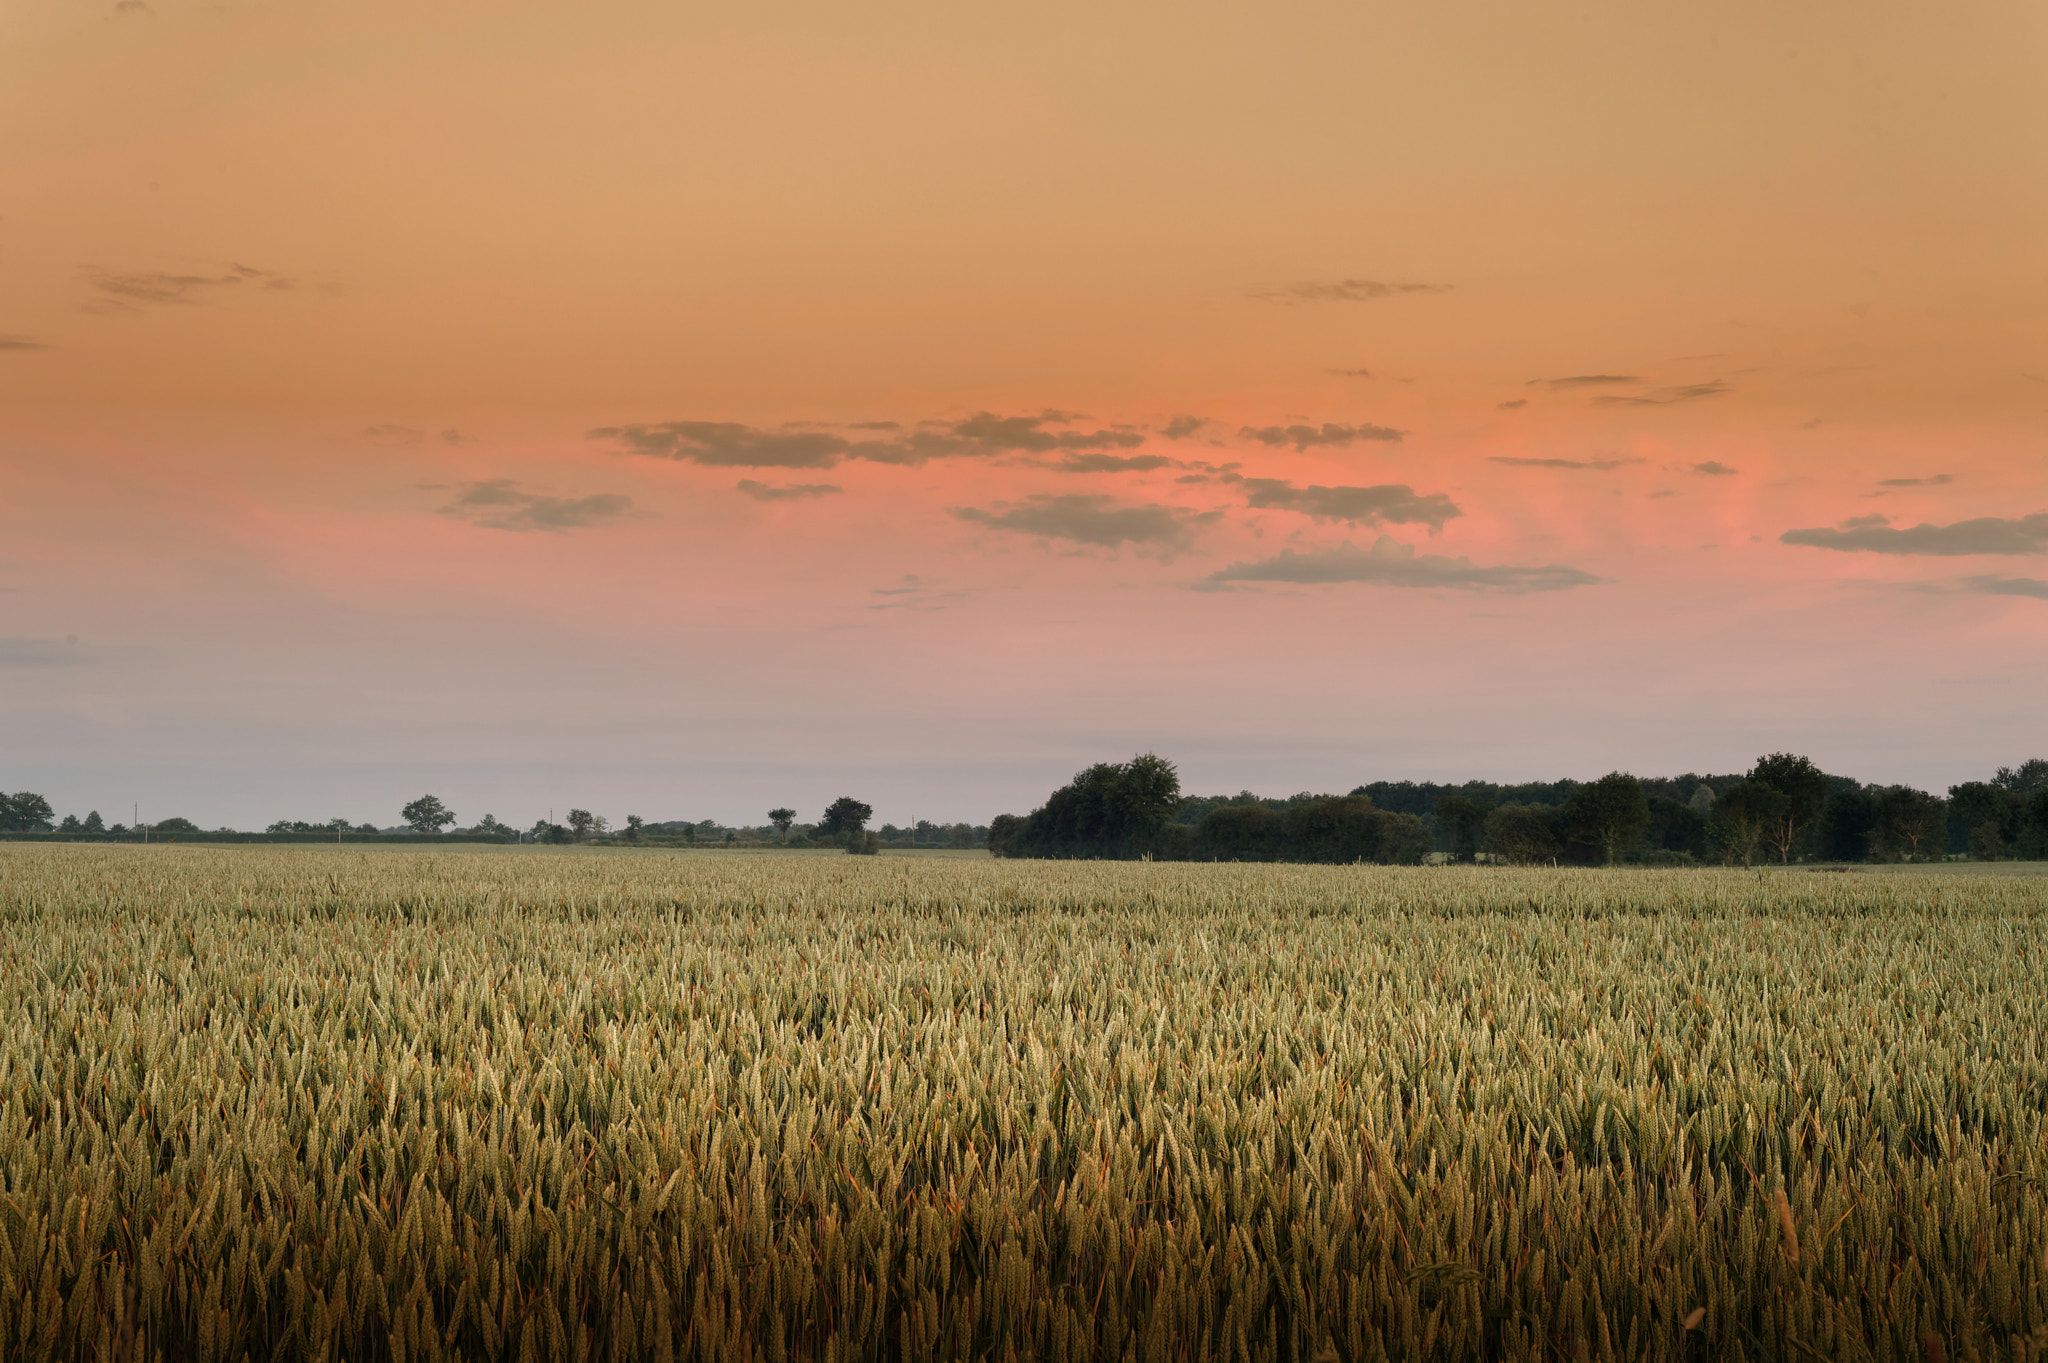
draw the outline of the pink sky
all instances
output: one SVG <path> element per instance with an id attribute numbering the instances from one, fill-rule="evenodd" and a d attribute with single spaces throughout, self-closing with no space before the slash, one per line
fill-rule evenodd
<path id="1" fill-rule="evenodd" d="M 1365 781 L 1728 771 L 1785 748 L 1862 779 L 1941 787 L 2048 750 L 2048 179 L 2048 18 L 2033 4 L 1724 6 L 1713 21 L 1626 5 L 1293 6 L 763 7 L 21 2 L 0 15 L 0 780 L 83 811 L 253 826 L 278 817 L 390 821 L 420 791 L 521 824 L 555 809 L 745 821 L 853 792 L 894 822 L 1023 812 L 1080 765 L 1151 748 L 1178 761 L 1190 790 L 1342 790 Z"/>

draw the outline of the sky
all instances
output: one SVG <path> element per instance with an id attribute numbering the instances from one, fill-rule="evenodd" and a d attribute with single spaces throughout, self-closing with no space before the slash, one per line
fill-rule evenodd
<path id="1" fill-rule="evenodd" d="M 252 828 L 280 818 L 389 822 L 418 793 L 522 825 L 554 811 L 746 822 L 853 793 L 893 823 L 1024 813 L 1082 765 L 1156 750 L 1195 792 L 1344 790 L 1369 781 L 1735 772 L 1780 749 L 1868 781 L 1942 788 L 2048 750 L 2048 11 L 2030 2 L 1594 3 L 878 5 L 180 0 L 15 0 L 0 9 L 0 787 L 41 791 L 60 811 Z"/>

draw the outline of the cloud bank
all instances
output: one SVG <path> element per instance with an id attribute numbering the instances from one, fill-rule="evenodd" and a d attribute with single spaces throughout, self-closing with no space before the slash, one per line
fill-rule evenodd
<path id="1" fill-rule="evenodd" d="M 1985 594 L 2020 596 L 2048 600 L 2048 582 L 2040 579 L 1992 576 L 1974 576 L 1963 580 L 1974 591 Z"/>
<path id="2" fill-rule="evenodd" d="M 1616 458 L 1596 460 L 1571 460 L 1559 458 L 1535 458 L 1492 456 L 1488 461 L 1508 466 L 1548 468 L 1572 470 L 1610 470 L 1621 467 L 1646 462 L 1640 458 Z"/>
<path id="3" fill-rule="evenodd" d="M 1211 575 L 1205 583 L 1216 585 L 1249 582 L 1276 582 L 1302 584 L 1367 583 L 1398 587 L 1437 587 L 1457 590 L 1517 594 L 1562 590 L 1602 582 L 1597 576 L 1563 565 L 1521 566 L 1479 566 L 1466 558 L 1424 554 L 1387 536 L 1381 536 L 1370 549 L 1362 550 L 1348 543 L 1331 550 L 1297 552 L 1289 549 L 1270 559 L 1234 564 Z"/>
<path id="4" fill-rule="evenodd" d="M 1258 300 L 1289 304 L 1343 302 L 1373 302 L 1404 295 L 1439 294 L 1452 291 L 1453 285 L 1421 283 L 1392 283 L 1361 279 L 1347 279 L 1331 282 L 1306 282 L 1280 288 L 1254 291 L 1249 295 Z"/>
<path id="5" fill-rule="evenodd" d="M 514 479 L 494 479 L 463 484 L 457 498 L 439 510 L 443 514 L 460 517 L 484 528 L 518 532 L 559 531 L 595 525 L 623 515 L 632 510 L 632 499 L 622 494 L 604 493 L 578 498 L 564 498 L 521 491 Z"/>
<path id="6" fill-rule="evenodd" d="M 1405 433 L 1395 429 L 1369 424 L 1353 426 L 1325 422 L 1319 427 L 1299 424 L 1286 426 L 1241 427 L 1238 433 L 1240 437 L 1273 447 L 1293 445 L 1299 453 L 1313 446 L 1345 446 L 1361 441 L 1399 442 Z"/>
<path id="7" fill-rule="evenodd" d="M 1899 555 L 1957 556 L 1980 555 L 2030 555 L 2048 552 L 2048 513 L 2038 513 L 2009 519 L 1984 517 L 1943 525 L 1924 523 L 1906 528 L 1893 527 L 1881 516 L 1859 517 L 1836 528 L 1789 529 L 1780 537 L 1782 543 L 1849 552 L 1865 552 Z"/>
<path id="8" fill-rule="evenodd" d="M 585 432 L 589 439 L 613 441 L 629 453 L 717 467 L 825 469 L 849 459 L 916 467 L 934 459 L 1135 448 L 1144 443 L 1145 433 L 1131 428 L 1069 429 L 1080 415 L 1050 410 L 1035 416 L 1006 416 L 985 412 L 958 419 L 926 421 L 909 430 L 893 422 L 864 422 L 846 429 L 874 433 L 881 438 L 854 439 L 834 431 L 792 425 L 767 430 L 738 423 L 690 420 L 600 427 Z"/>
<path id="9" fill-rule="evenodd" d="M 1420 495 L 1407 485 L 1339 486 L 1298 486 L 1278 479 L 1241 479 L 1249 507 L 1294 510 L 1321 519 L 1342 520 L 1367 524 L 1426 524 L 1435 532 L 1448 520 L 1464 514 L 1444 493 Z"/>
<path id="10" fill-rule="evenodd" d="M 955 508 L 953 514 L 960 519 L 993 528 L 1040 537 L 1110 548 L 1128 544 L 1166 549 L 1185 548 L 1195 527 L 1219 519 L 1220 512 L 1194 513 L 1183 508 L 1156 504 L 1120 506 L 1107 496 L 1087 494 L 1036 495 L 1003 509 Z"/>
<path id="11" fill-rule="evenodd" d="M 794 484 L 777 486 L 746 479 L 736 484 L 737 490 L 756 500 L 763 501 L 803 500 L 843 493 L 842 487 L 830 484 Z"/>

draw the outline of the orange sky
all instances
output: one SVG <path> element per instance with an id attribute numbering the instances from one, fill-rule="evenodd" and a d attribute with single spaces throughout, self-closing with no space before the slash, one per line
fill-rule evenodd
<path id="1" fill-rule="evenodd" d="M 0 22 L 0 783 L 85 808 L 244 824 L 341 814 L 385 824 L 420 789 L 519 823 L 564 808 L 738 821 L 855 792 L 895 822 L 1023 811 L 1081 764 L 1156 747 L 1196 790 L 1346 789 L 1366 780 L 1728 771 L 1784 747 L 1863 779 L 1945 786 L 2048 749 L 2039 695 L 2048 642 L 2048 12 L 2033 4 L 1427 5 L 729 6 L 16 0 Z"/>

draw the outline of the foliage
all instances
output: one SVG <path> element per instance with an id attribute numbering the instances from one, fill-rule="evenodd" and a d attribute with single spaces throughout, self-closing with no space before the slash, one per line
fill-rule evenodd
<path id="1" fill-rule="evenodd" d="M 1158 834 L 1172 817 L 1180 798 L 1177 772 L 1171 763 L 1148 752 L 1123 763 L 1099 763 L 1080 772 L 1027 818 L 1022 831 L 1008 845 L 1005 855 L 1050 858 L 1132 859 L 1151 853 Z"/>
<path id="2" fill-rule="evenodd" d="M 1598 849 L 1599 858 L 1605 865 L 1615 865 L 1636 843 L 1648 827 L 1651 813 L 1640 783 L 1630 774 L 1613 772 L 1575 790 L 1564 805 L 1558 824 L 1568 838 Z"/>
<path id="3" fill-rule="evenodd" d="M 586 810 L 571 808 L 566 817 L 566 822 L 573 839 L 579 842 L 586 841 L 591 837 L 605 833 L 609 827 L 609 821 Z"/>
<path id="4" fill-rule="evenodd" d="M 0 831 L 47 831 L 51 829 L 54 812 L 48 800 L 36 793 L 24 791 L 10 795 L 0 794 Z"/>
<path id="5" fill-rule="evenodd" d="M 0 919 L 15 966 L 0 974 L 0 1166 L 7 1171 L 0 1357 L 253 1359 L 1232 1358 L 1236 1359 L 2036 1358 L 2048 1336 L 2048 1119 L 2046 882 L 2042 878 L 1698 872 L 1673 880 L 1616 872 L 611 857 L 578 849 L 498 853 L 0 846 Z"/>
<path id="6" fill-rule="evenodd" d="M 1821 815 L 1829 789 L 1829 779 L 1809 758 L 1789 753 L 1772 753 L 1759 759 L 1748 776 L 1750 781 L 1775 793 L 1779 798 L 1769 804 L 1769 812 L 1762 815 L 1762 841 L 1780 854 L 1781 864 L 1787 864 Z"/>
<path id="7" fill-rule="evenodd" d="M 198 833 L 202 831 L 199 825 L 190 819 L 175 816 L 159 820 L 150 826 L 150 831 L 156 835 Z"/>
<path id="8" fill-rule="evenodd" d="M 841 796 L 828 806 L 817 827 L 817 831 L 821 836 L 830 837 L 863 833 L 867 820 L 872 817 L 872 807 L 849 796 Z"/>
<path id="9" fill-rule="evenodd" d="M 1510 803 L 1499 806 L 1488 813 L 1483 828 L 1486 846 L 1490 856 L 1509 865 L 1530 866 L 1548 863 L 1557 857 L 1559 849 L 1554 827 L 1556 810 L 1540 805 Z"/>
<path id="10" fill-rule="evenodd" d="M 1752 866 L 1770 831 L 1783 821 L 1786 797 L 1776 790 L 1759 782 L 1745 779 L 1732 784 L 1718 793 L 1709 821 L 1709 841 L 1725 862 L 1740 859 L 1745 867 Z"/>
<path id="11" fill-rule="evenodd" d="M 405 824 L 415 832 L 423 834 L 435 834 L 457 821 L 457 816 L 444 805 L 441 800 L 432 795 L 424 795 L 402 807 L 401 817 Z"/>
<path id="12" fill-rule="evenodd" d="M 1946 850 L 1946 810 L 1944 802 L 1931 794 L 1904 785 L 1883 789 L 1876 797 L 1875 821 L 1871 837 L 1871 855 L 1881 861 L 1923 861 L 1944 855 Z"/>
<path id="13" fill-rule="evenodd" d="M 796 812 L 792 809 L 784 807 L 770 810 L 767 816 L 771 824 L 782 837 L 787 838 L 796 817 Z"/>
<path id="14" fill-rule="evenodd" d="M 1484 830 L 1485 821 L 1494 805 L 1488 800 L 1458 794 L 1439 799 L 1433 812 L 1439 830 L 1449 836 L 1451 857 L 1455 861 L 1468 863 L 1476 860 Z"/>

